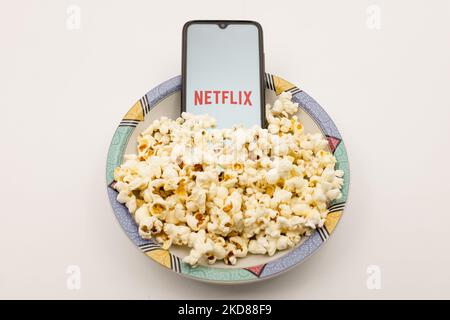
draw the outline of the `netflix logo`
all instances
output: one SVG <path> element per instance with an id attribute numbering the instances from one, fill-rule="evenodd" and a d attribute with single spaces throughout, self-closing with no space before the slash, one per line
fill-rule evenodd
<path id="1" fill-rule="evenodd" d="M 219 90 L 195 90 L 194 95 L 194 106 L 215 105 L 233 105 L 252 106 L 251 95 L 253 91 L 241 91 Z"/>

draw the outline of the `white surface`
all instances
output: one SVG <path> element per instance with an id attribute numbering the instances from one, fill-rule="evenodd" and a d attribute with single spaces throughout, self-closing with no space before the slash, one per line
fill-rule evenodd
<path id="1" fill-rule="evenodd" d="M 278 1 L 275 9 L 272 1 L 221 1 L 214 5 L 209 1 L 121 1 L 0 1 L 0 105 L 3 119 L 0 131 L 2 180 L 0 191 L 2 204 L 0 230 L 0 298 L 180 298 L 450 298 L 449 226 L 450 98 L 448 87 L 450 80 L 450 3 L 446 1 Z M 117 124 L 129 107 L 149 89 L 166 79 L 180 73 L 181 29 L 184 22 L 196 18 L 255 19 L 263 25 L 265 35 L 266 69 L 295 83 L 319 101 L 334 120 L 345 140 L 350 159 L 351 181 L 350 197 L 345 215 L 329 241 L 319 252 L 301 266 L 273 280 L 239 287 L 209 285 L 182 278 L 158 266 L 134 248 L 114 218 L 106 195 L 104 174 L 107 148 Z M 81 7 L 81 30 L 66 29 L 66 8 L 70 3 Z M 81 290 L 67 290 L 66 267 L 77 264 L 81 269 Z M 369 290 L 366 285 L 368 265 L 378 265 L 381 269 L 381 290 Z M 370 30 L 366 25 L 368 5 L 378 5 L 381 10 L 381 30 Z"/>

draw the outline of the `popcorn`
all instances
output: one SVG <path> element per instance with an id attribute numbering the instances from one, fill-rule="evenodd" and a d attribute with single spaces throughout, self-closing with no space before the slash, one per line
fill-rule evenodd
<path id="1" fill-rule="evenodd" d="M 279 204 L 283 202 L 286 203 L 291 199 L 292 195 L 292 193 L 286 190 L 282 189 L 281 190 L 278 186 L 274 193 L 272 199 L 272 201 L 278 205 Z"/>
<path id="2" fill-rule="evenodd" d="M 153 235 L 160 233 L 163 227 L 163 224 L 157 217 L 153 216 L 146 216 L 140 221 L 139 226 L 139 234 L 142 238 L 147 239 L 151 239 Z"/>
<path id="3" fill-rule="evenodd" d="M 207 225 L 209 220 L 209 216 L 203 214 L 199 212 L 194 215 L 189 213 L 186 217 L 186 221 L 187 225 L 192 229 L 190 230 L 198 231 L 198 230 L 206 228 Z"/>
<path id="4" fill-rule="evenodd" d="M 277 169 L 275 168 L 273 168 L 267 172 L 266 177 L 267 183 L 272 184 L 270 185 L 276 184 L 280 177 Z"/>
<path id="5" fill-rule="evenodd" d="M 273 104 L 266 107 L 267 130 L 256 126 L 245 128 L 239 125 L 225 129 L 215 129 L 215 120 L 207 115 L 195 115 L 184 113 L 176 121 L 163 116 L 154 122 L 138 136 L 137 154 L 125 155 L 123 164 L 114 170 L 114 188 L 118 191 L 117 200 L 126 205 L 137 224 L 139 235 L 145 239 L 156 239 L 166 250 L 173 245 L 186 246 L 192 250 L 182 261 L 194 266 L 198 264 L 213 264 L 219 261 L 234 265 L 239 259 L 251 254 L 265 254 L 272 256 L 278 251 L 286 250 L 298 244 L 316 228 L 322 227 L 328 214 L 327 203 L 340 198 L 344 172 L 335 169 L 336 159 L 328 150 L 328 141 L 320 134 L 305 133 L 297 117 L 298 104 L 292 102 L 290 93 L 283 92 Z"/>
<path id="6" fill-rule="evenodd" d="M 248 249 L 247 244 L 248 242 L 249 241 L 244 238 L 238 236 L 234 236 L 229 238 L 230 243 L 234 245 L 233 254 L 236 257 L 244 257 L 247 255 Z"/>
<path id="7" fill-rule="evenodd" d="M 253 254 L 265 254 L 267 251 L 265 247 L 260 241 L 254 240 L 250 240 L 249 244 L 248 251 Z"/>
<path id="8" fill-rule="evenodd" d="M 189 227 L 181 225 L 179 226 L 174 224 L 166 223 L 164 226 L 164 231 L 168 236 L 172 243 L 176 244 L 177 245 L 187 245 L 191 231 Z"/>

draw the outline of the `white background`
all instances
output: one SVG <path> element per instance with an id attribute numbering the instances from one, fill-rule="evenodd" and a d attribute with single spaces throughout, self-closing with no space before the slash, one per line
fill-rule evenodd
<path id="1" fill-rule="evenodd" d="M 449 255 L 450 142 L 450 2 L 445 0 L 427 1 L 348 0 L 344 1 L 86 1 L 2 1 L 0 5 L 0 106 L 1 110 L 0 141 L 1 147 L 0 298 L 132 298 L 145 299 L 166 298 L 288 298 L 450 298 Z M 273 280 L 244 286 L 221 286 L 199 283 L 178 276 L 154 263 L 136 249 L 123 232 L 114 217 L 105 191 L 105 161 L 110 140 L 120 119 L 133 103 L 152 87 L 181 72 L 181 27 L 188 19 L 251 19 L 259 21 L 264 29 L 266 70 L 293 82 L 317 99 L 335 121 L 345 141 L 350 158 L 351 184 L 349 202 L 343 218 L 327 244 L 304 264 Z M 66 269 L 70 264 L 81 267 L 81 290 L 68 290 Z M 381 271 L 381 290 L 369 290 L 366 284 L 369 265 L 378 265 Z M 67 29 L 67 6 L 77 4 L 81 10 L 80 30 Z M 367 10 L 371 4 L 380 7 L 381 29 L 371 29 Z"/>

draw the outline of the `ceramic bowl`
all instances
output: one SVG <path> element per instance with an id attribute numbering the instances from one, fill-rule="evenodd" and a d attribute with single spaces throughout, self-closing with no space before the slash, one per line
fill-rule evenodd
<path id="1" fill-rule="evenodd" d="M 336 168 L 345 172 L 341 199 L 331 202 L 328 207 L 329 213 L 323 227 L 317 229 L 309 236 L 292 249 L 279 252 L 271 257 L 264 255 L 250 255 L 239 260 L 235 266 L 228 266 L 221 262 L 213 265 L 201 265 L 194 267 L 182 262 L 182 257 L 188 253 L 188 249 L 173 246 L 168 250 L 164 250 L 156 241 L 143 239 L 138 235 L 138 227 L 129 213 L 127 208 L 116 200 L 117 192 L 112 188 L 114 168 L 122 163 L 124 153 L 136 153 L 136 137 L 142 131 L 155 119 L 165 116 L 175 119 L 180 115 L 181 81 L 181 76 L 175 77 L 162 83 L 151 90 L 135 103 L 122 119 L 113 137 L 109 148 L 106 167 L 107 191 L 115 216 L 125 232 L 134 244 L 146 255 L 158 263 L 176 273 L 199 280 L 221 283 L 242 283 L 263 280 L 277 275 L 301 263 L 321 247 L 328 239 L 342 216 L 348 194 L 349 180 L 349 169 L 347 155 L 344 143 L 334 123 L 321 106 L 310 96 L 293 84 L 277 76 L 265 73 L 266 102 L 272 103 L 281 92 L 288 91 L 292 93 L 294 101 L 299 104 L 298 116 L 306 132 L 321 132 L 329 142 L 329 150 L 334 153 L 337 160 Z"/>

